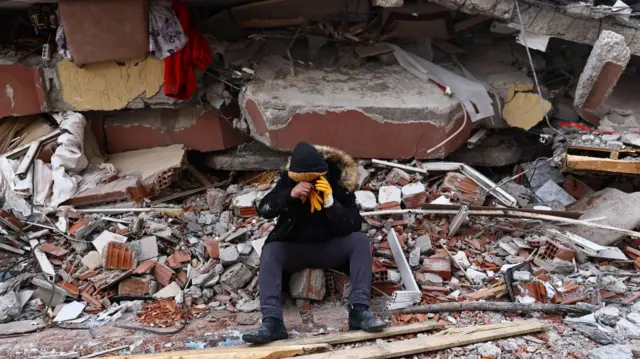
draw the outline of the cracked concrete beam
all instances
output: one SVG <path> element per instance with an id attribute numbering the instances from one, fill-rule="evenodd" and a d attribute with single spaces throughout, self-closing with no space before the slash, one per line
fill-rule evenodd
<path id="1" fill-rule="evenodd" d="M 454 139 L 430 155 L 425 152 L 457 131 L 463 122 L 463 113 L 459 101 L 445 95 L 435 84 L 423 81 L 412 75 L 398 65 L 385 67 L 377 64 L 371 64 L 362 68 L 352 69 L 296 70 L 296 75 L 265 81 L 258 80 L 246 86 L 239 99 L 243 116 L 249 126 L 252 137 L 273 148 L 281 150 L 289 150 L 301 139 L 314 143 L 336 146 L 359 158 L 441 158 L 462 145 L 469 135 L 471 123 Z"/>
<path id="2" fill-rule="evenodd" d="M 593 45 L 597 40 L 602 31 L 609 30 L 618 33 L 623 36 L 632 54 L 640 55 L 640 35 L 637 28 L 624 25 L 615 18 L 611 16 L 599 19 L 589 18 L 589 16 L 601 16 L 592 12 L 580 15 L 576 9 L 570 9 L 571 15 L 564 10 L 550 7 L 542 7 L 534 5 L 521 3 L 520 7 L 523 23 L 526 30 L 537 34 L 550 36 L 584 44 Z M 519 19 L 515 13 L 507 25 L 512 28 L 520 30 Z M 640 27 L 640 22 L 636 19 L 631 19 L 627 22 L 632 26 Z"/>

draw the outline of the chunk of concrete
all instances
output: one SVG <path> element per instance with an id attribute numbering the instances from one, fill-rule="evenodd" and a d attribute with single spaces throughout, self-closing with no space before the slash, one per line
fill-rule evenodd
<path id="1" fill-rule="evenodd" d="M 219 250 L 219 257 L 223 265 L 227 265 L 235 263 L 239 260 L 239 253 L 237 247 L 234 245 L 229 245 L 227 246 L 221 247 Z"/>
<path id="2" fill-rule="evenodd" d="M 596 125 L 600 123 L 600 119 L 596 113 L 606 101 L 626 67 L 631 57 L 631 52 L 623 35 L 607 30 L 603 30 L 596 41 L 578 82 L 574 98 L 574 106 L 578 111 L 582 118 Z"/>
<path id="3" fill-rule="evenodd" d="M 101 257 L 100 253 L 97 252 L 99 251 L 91 251 L 88 253 L 82 258 L 81 263 L 87 267 L 87 268 L 92 269 L 98 268 L 101 264 Z"/>
<path id="4" fill-rule="evenodd" d="M 381 204 L 393 202 L 401 203 L 402 199 L 401 194 L 401 188 L 394 186 L 383 186 L 379 188 L 378 201 Z"/>
<path id="5" fill-rule="evenodd" d="M 173 298 L 177 295 L 182 292 L 182 288 L 180 286 L 177 282 L 171 282 L 171 283 L 153 295 L 153 298 L 158 299 L 164 299 Z"/>
<path id="6" fill-rule="evenodd" d="M 600 309 L 595 312 L 595 318 L 600 322 L 606 325 L 615 326 L 620 319 L 621 315 L 620 311 L 618 308 L 611 306 L 607 306 Z"/>
<path id="7" fill-rule="evenodd" d="M 20 314 L 21 307 L 20 302 L 18 295 L 14 292 L 8 292 L 0 297 L 0 323 L 6 323 L 12 321 L 17 318 Z"/>
<path id="8" fill-rule="evenodd" d="M 236 263 L 236 264 L 227 269 L 221 276 L 220 281 L 223 285 L 225 285 L 234 290 L 240 289 L 246 285 L 250 281 L 253 276 L 250 270 L 242 263 Z"/>
<path id="9" fill-rule="evenodd" d="M 155 259 L 159 257 L 158 247 L 157 240 L 156 236 L 147 236 L 139 240 L 130 242 L 127 246 L 135 253 L 136 253 L 138 261 L 144 261 L 150 259 Z"/>
<path id="10" fill-rule="evenodd" d="M 454 138 L 436 151 L 426 152 L 457 131 L 463 123 L 463 114 L 455 97 L 445 95 L 434 82 L 421 80 L 398 65 L 385 66 L 376 62 L 354 68 L 343 67 L 316 69 L 296 69 L 295 75 L 287 75 L 266 81 L 256 80 L 247 85 L 239 95 L 239 102 L 243 118 L 247 121 L 252 137 L 276 149 L 291 150 L 300 139 L 315 143 L 325 143 L 338 147 L 357 158 L 385 158 L 390 159 L 443 157 L 462 145 L 464 139 L 468 138 L 471 127 L 470 121 Z"/>
<path id="11" fill-rule="evenodd" d="M 304 270 L 293 273 L 290 279 L 290 288 L 292 297 L 296 299 L 306 299 L 319 300 L 323 299 L 326 293 L 325 277 L 324 270 L 320 269 L 304 269 Z"/>
<path id="12" fill-rule="evenodd" d="M 640 327 L 629 320 L 625 318 L 621 318 L 616 325 L 615 329 L 619 334 L 624 336 L 629 339 L 640 339 Z"/>
<path id="13" fill-rule="evenodd" d="M 589 354 L 589 359 L 633 359 L 633 356 L 631 347 L 627 345 L 616 344 L 614 345 L 601 346 L 593 350 Z"/>
<path id="14" fill-rule="evenodd" d="M 374 193 L 370 191 L 356 191 L 355 194 L 356 200 L 356 204 L 363 210 L 371 211 L 376 209 L 377 205 L 377 200 Z"/>
<path id="15" fill-rule="evenodd" d="M 586 219 L 606 217 L 602 220 L 597 223 L 616 227 L 632 230 L 640 225 L 640 212 L 636 210 L 640 205 L 640 192 L 629 193 L 623 192 L 614 188 L 606 188 L 603 190 L 584 197 L 578 202 L 573 204 L 569 209 L 576 211 L 581 211 L 585 212 L 579 219 Z M 586 227 L 577 225 L 568 227 L 567 231 L 574 233 L 584 238 L 601 245 L 608 246 L 613 244 L 623 238 L 625 235 L 608 230 Z"/>
<path id="16" fill-rule="evenodd" d="M 408 184 L 402 187 L 401 191 L 404 203 L 406 208 L 412 209 L 416 209 L 426 202 L 427 194 L 425 185 L 419 182 Z"/>
<path id="17" fill-rule="evenodd" d="M 431 237 L 427 235 L 424 235 L 417 238 L 415 243 L 415 247 L 420 249 L 421 254 L 429 254 L 433 252 L 433 247 L 431 239 Z"/>

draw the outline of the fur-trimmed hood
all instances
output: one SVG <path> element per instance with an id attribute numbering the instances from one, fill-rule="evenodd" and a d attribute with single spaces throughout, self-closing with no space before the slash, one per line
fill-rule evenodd
<path id="1" fill-rule="evenodd" d="M 340 181 L 350 193 L 358 189 L 358 167 L 356 161 L 347 153 L 339 149 L 323 145 L 314 145 L 314 146 L 322 156 L 327 163 L 336 165 L 340 169 L 341 173 Z M 288 171 L 291 159 L 289 158 L 286 167 Z"/>

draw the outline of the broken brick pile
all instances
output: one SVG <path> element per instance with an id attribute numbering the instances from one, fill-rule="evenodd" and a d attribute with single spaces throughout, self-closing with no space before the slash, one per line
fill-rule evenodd
<path id="1" fill-rule="evenodd" d="M 93 314 L 99 318 L 117 317 L 116 313 L 133 308 L 139 325 L 150 327 L 179 327 L 187 317 L 206 316 L 209 311 L 252 312 L 259 310 L 258 289 L 259 253 L 275 222 L 257 217 L 257 205 L 277 180 L 274 173 L 260 177 L 261 183 L 214 188 L 183 200 L 178 217 L 154 211 L 106 216 L 101 214 L 84 215 L 71 211 L 64 216 L 70 225 L 68 230 L 56 229 L 29 233 L 40 243 L 35 250 L 41 251 L 54 268 L 55 286 L 51 292 L 51 282 L 39 276 L 17 293 L 26 303 L 23 313 L 6 318 L 10 320 L 33 317 L 51 303 L 54 315 L 61 312 L 69 301 L 84 302 L 84 314 L 78 312 L 74 318 Z M 450 230 L 451 216 L 397 212 L 392 214 L 364 215 L 363 231 L 371 238 L 374 256 L 373 273 L 374 296 L 386 299 L 405 287 L 405 280 L 394 258 L 389 241 L 389 233 L 394 230 L 422 296 L 420 301 L 424 304 L 485 300 L 561 304 L 622 302 L 632 304 L 640 299 L 640 279 L 616 275 L 615 271 L 632 270 L 629 266 L 617 268 L 605 260 L 586 260 L 581 250 L 548 234 L 540 223 L 504 218 L 473 217 L 454 233 Z M 360 168 L 360 188 L 355 194 L 357 203 L 363 212 L 422 208 L 426 204 L 494 205 L 498 202 L 472 179 L 459 172 L 429 173 L 422 171 L 410 172 L 398 168 L 374 167 L 363 162 Z M 313 320 L 311 303 L 328 298 L 344 299 L 349 291 L 348 276 L 337 271 L 308 270 L 291 275 L 287 291 L 290 298 L 299 300 L 308 322 Z M 405 323 L 435 318 L 423 315 L 403 315 L 390 318 L 396 323 Z M 640 243 L 629 241 L 624 251 L 633 261 L 640 257 Z M 148 301 L 143 305 L 126 305 L 141 300 Z"/>

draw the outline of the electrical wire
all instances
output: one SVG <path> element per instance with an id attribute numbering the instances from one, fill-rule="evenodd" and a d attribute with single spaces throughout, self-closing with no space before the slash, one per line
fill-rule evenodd
<path id="1" fill-rule="evenodd" d="M 457 136 L 466 126 L 468 119 L 468 114 L 462 103 L 462 101 L 454 94 L 453 96 L 458 100 L 463 110 L 464 116 L 463 122 L 456 132 L 455 132 L 447 138 L 435 146 L 430 149 L 426 151 L 426 155 L 428 155 L 435 151 L 437 149 L 443 146 Z"/>

